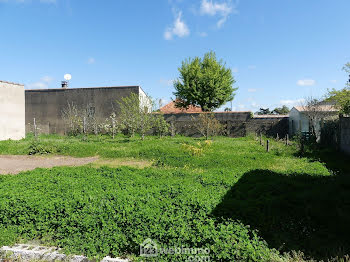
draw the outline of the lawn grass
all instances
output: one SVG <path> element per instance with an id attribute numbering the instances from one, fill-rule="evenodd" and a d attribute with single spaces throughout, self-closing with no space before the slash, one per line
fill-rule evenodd
<path id="1" fill-rule="evenodd" d="M 144 140 L 119 136 L 115 140 L 103 136 L 75 137 L 41 136 L 38 142 L 34 142 L 32 137 L 18 141 L 0 141 L 0 154 L 27 154 L 35 147 L 51 154 L 68 155 L 78 157 L 101 156 L 100 165 L 80 167 L 62 167 L 50 169 L 39 169 L 14 176 L 0 176 L 0 233 L 0 245 L 13 243 L 20 238 L 27 240 L 40 239 L 45 242 L 63 247 L 66 252 L 87 255 L 91 257 L 116 256 L 131 256 L 138 260 L 139 244 L 150 237 L 163 246 L 209 247 L 212 261 L 270 261 L 282 259 L 281 252 L 301 249 L 307 256 L 319 259 L 325 259 L 350 253 L 349 227 L 350 211 L 350 181 L 345 174 L 326 169 L 336 165 L 337 159 L 332 159 L 332 164 L 326 162 L 322 163 L 311 157 L 298 157 L 296 146 L 286 146 L 281 142 L 271 141 L 271 151 L 267 152 L 254 137 L 235 138 L 217 137 L 211 144 L 201 139 L 182 137 L 164 138 L 148 137 Z M 187 257 L 165 255 L 153 261 L 182 261 Z M 128 160 L 132 167 L 118 167 Z M 100 167 L 105 164 L 111 167 Z"/>

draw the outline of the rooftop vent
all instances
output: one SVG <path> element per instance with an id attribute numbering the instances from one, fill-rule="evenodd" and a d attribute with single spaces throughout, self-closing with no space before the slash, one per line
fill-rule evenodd
<path id="1" fill-rule="evenodd" d="M 68 88 L 68 81 L 62 81 L 61 84 L 62 88 L 64 89 Z"/>

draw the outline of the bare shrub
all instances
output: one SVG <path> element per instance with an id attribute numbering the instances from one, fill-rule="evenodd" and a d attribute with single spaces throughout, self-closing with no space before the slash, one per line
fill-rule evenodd
<path id="1" fill-rule="evenodd" d="M 81 113 L 76 105 L 72 102 L 67 102 L 67 107 L 62 110 L 62 118 L 65 124 L 65 126 L 66 134 L 71 135 L 77 135 L 81 133 L 83 128 L 83 119 Z"/>
<path id="2" fill-rule="evenodd" d="M 330 107 L 326 105 L 320 100 L 316 98 L 312 97 L 309 97 L 305 99 L 305 100 L 301 105 L 302 110 L 304 115 L 308 118 L 309 122 L 309 131 L 312 137 L 316 140 L 319 138 L 320 134 L 320 130 L 319 126 L 321 121 L 328 118 L 333 115 L 334 115 L 334 113 L 330 108 Z"/>
<path id="3" fill-rule="evenodd" d="M 104 122 L 101 126 L 101 130 L 102 128 L 106 134 L 108 134 L 114 139 L 116 134 L 118 133 L 121 127 L 117 118 L 116 113 L 113 112 L 110 116 L 110 117 L 105 120 L 105 124 Z"/>
<path id="4" fill-rule="evenodd" d="M 215 117 L 214 113 L 201 113 L 198 118 L 192 118 L 194 122 L 194 126 L 201 135 L 206 137 L 207 141 L 209 137 L 210 137 L 219 135 L 223 133 L 225 129 L 225 126 L 220 123 Z"/>

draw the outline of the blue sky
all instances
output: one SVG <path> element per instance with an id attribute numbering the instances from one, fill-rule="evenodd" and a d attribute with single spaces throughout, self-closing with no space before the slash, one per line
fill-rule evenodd
<path id="1" fill-rule="evenodd" d="M 1 34 L 0 49 L 0 79 L 10 81 L 24 83 L 27 88 L 58 88 L 65 72 L 72 74 L 71 87 L 109 86 L 116 85 L 141 85 L 146 92 L 154 98 L 163 99 L 163 103 L 170 100 L 173 91 L 172 80 L 178 77 L 178 68 L 186 57 L 201 56 L 212 49 L 232 70 L 239 89 L 233 103 L 233 110 L 256 110 L 260 107 L 274 107 L 284 104 L 291 106 L 307 96 L 321 97 L 328 88 L 343 88 L 348 76 L 340 70 L 344 64 L 350 61 L 350 0 L 177 0 L 0 0 L 0 30 Z"/>

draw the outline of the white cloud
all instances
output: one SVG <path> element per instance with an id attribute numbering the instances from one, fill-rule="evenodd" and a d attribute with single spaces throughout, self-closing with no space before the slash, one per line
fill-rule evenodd
<path id="1" fill-rule="evenodd" d="M 254 65 L 250 65 L 249 67 L 248 65 L 248 69 L 253 70 L 254 70 L 258 67 Z"/>
<path id="2" fill-rule="evenodd" d="M 335 84 L 336 82 L 337 84 L 337 80 L 330 80 L 330 82 Z"/>
<path id="3" fill-rule="evenodd" d="M 164 33 L 164 37 L 166 40 L 170 40 L 173 39 L 174 36 L 180 37 L 180 38 L 188 36 L 190 33 L 190 31 L 188 27 L 185 22 L 181 19 L 182 17 L 182 12 L 179 12 L 174 22 L 172 27 L 167 28 L 165 32 Z"/>
<path id="4" fill-rule="evenodd" d="M 45 83 L 49 83 L 53 81 L 53 78 L 49 76 L 45 76 L 41 78 L 41 81 Z"/>
<path id="5" fill-rule="evenodd" d="M 209 35 L 205 32 L 200 32 L 197 34 L 201 37 L 206 37 Z"/>
<path id="6" fill-rule="evenodd" d="M 258 108 L 258 104 L 254 101 L 251 103 L 251 107 L 254 108 Z"/>
<path id="7" fill-rule="evenodd" d="M 88 58 L 87 63 L 88 64 L 90 65 L 95 63 L 95 59 L 93 57 L 89 57 L 91 58 Z"/>
<path id="8" fill-rule="evenodd" d="M 312 79 L 302 79 L 297 81 L 297 85 L 302 86 L 311 86 L 315 85 L 316 81 Z"/>
<path id="9" fill-rule="evenodd" d="M 247 90 L 249 91 L 248 92 L 252 93 L 257 92 L 257 89 L 251 88 Z"/>
<path id="10" fill-rule="evenodd" d="M 159 80 L 159 83 L 166 86 L 173 86 L 174 80 L 170 79 L 171 80 L 165 79 L 163 79 L 163 78 Z"/>
<path id="11" fill-rule="evenodd" d="M 47 84 L 43 82 L 36 82 L 32 83 L 26 86 L 29 88 L 32 89 L 43 89 L 47 88 Z"/>
<path id="12" fill-rule="evenodd" d="M 239 104 L 238 107 L 240 110 L 243 110 L 247 107 L 243 104 Z"/>
<path id="13" fill-rule="evenodd" d="M 305 99 L 301 98 L 302 99 L 290 100 L 281 100 L 280 103 L 281 105 L 285 105 L 289 107 L 298 106 L 304 103 L 305 101 Z"/>
<path id="14" fill-rule="evenodd" d="M 233 74 L 234 73 L 238 73 L 238 68 L 236 67 L 232 69 Z"/>
<path id="15" fill-rule="evenodd" d="M 203 15 L 216 16 L 216 15 L 220 16 L 220 18 L 217 23 L 217 28 L 221 28 L 226 21 L 229 15 L 234 11 L 236 12 L 236 11 L 230 2 L 223 2 L 219 3 L 212 0 L 202 0 L 200 9 L 200 13 Z"/>
<path id="16" fill-rule="evenodd" d="M 44 89 L 48 88 L 49 84 L 55 79 L 49 76 L 45 76 L 43 77 L 38 81 L 33 83 L 28 84 L 27 87 L 27 88 L 32 89 Z"/>

